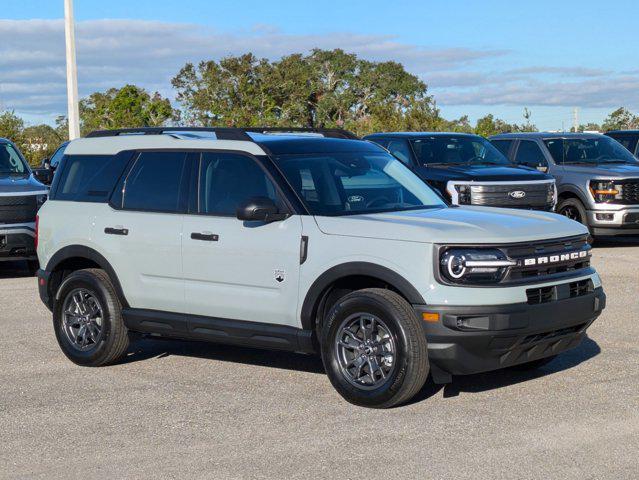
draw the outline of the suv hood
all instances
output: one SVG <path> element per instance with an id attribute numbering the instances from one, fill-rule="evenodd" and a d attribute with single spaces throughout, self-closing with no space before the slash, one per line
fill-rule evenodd
<path id="1" fill-rule="evenodd" d="M 448 166 L 435 165 L 431 166 L 418 167 L 417 172 L 423 179 L 439 181 L 459 180 L 476 181 L 531 181 L 548 180 L 553 178 L 533 168 L 511 165 L 500 166 L 494 165 L 456 165 Z"/>
<path id="2" fill-rule="evenodd" d="M 28 176 L 17 176 L 4 174 L 0 174 L 0 195 L 20 194 L 22 193 L 33 192 L 34 194 L 41 193 L 48 193 L 48 188 L 34 178 L 32 174 Z"/>
<path id="3" fill-rule="evenodd" d="M 321 231 L 327 234 L 336 235 L 429 243 L 500 244 L 543 240 L 588 234 L 587 228 L 576 222 L 559 215 L 546 212 L 464 206 L 465 207 L 448 207 L 433 209 L 334 217 L 314 217 Z"/>
<path id="4" fill-rule="evenodd" d="M 618 164 L 604 165 L 600 164 L 596 165 L 563 165 L 564 172 L 569 173 L 577 173 L 607 177 L 618 178 L 639 177 L 639 161 L 636 165 L 632 164 Z"/>

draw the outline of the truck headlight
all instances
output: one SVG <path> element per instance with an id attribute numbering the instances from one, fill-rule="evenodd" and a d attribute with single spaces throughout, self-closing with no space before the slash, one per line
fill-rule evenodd
<path id="1" fill-rule="evenodd" d="M 596 202 L 603 203 L 610 202 L 616 200 L 623 200 L 623 185 L 619 184 L 615 184 L 615 182 L 611 180 L 594 180 L 590 182 L 590 190 L 593 197 Z"/>
<path id="2" fill-rule="evenodd" d="M 502 280 L 509 267 L 516 266 L 517 262 L 506 258 L 505 254 L 497 249 L 475 249 L 469 248 L 455 247 L 444 250 L 440 255 L 439 268 L 442 277 L 449 282 L 461 284 L 474 284 L 497 283 Z"/>
<path id="3" fill-rule="evenodd" d="M 458 197 L 458 203 L 461 205 L 471 205 L 471 187 L 468 185 L 454 185 L 455 190 L 457 191 Z"/>

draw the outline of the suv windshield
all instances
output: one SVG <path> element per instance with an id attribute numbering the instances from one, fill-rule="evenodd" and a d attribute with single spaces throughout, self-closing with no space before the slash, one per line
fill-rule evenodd
<path id="1" fill-rule="evenodd" d="M 595 138 L 563 138 L 549 139 L 543 140 L 556 163 L 561 164 L 571 164 L 586 163 L 590 164 L 613 163 L 625 163 L 638 164 L 637 160 L 629 151 L 616 141 L 608 137 L 599 137 Z"/>
<path id="2" fill-rule="evenodd" d="M 341 152 L 339 153 L 301 154 L 283 155 L 276 157 L 276 161 L 289 182 L 312 214 L 332 216 L 343 215 L 444 207 L 444 201 L 397 159 L 383 152 Z"/>
<path id="3" fill-rule="evenodd" d="M 420 164 L 445 164 L 449 165 L 470 164 L 511 165 L 510 160 L 500 152 L 489 142 L 481 137 L 463 136 L 433 135 L 435 136 L 424 137 L 411 141 L 416 156 Z"/>
<path id="4" fill-rule="evenodd" d="M 9 143 L 0 143 L 0 173 L 5 175 L 10 174 L 25 175 L 29 173 L 28 167 L 16 149 Z"/>

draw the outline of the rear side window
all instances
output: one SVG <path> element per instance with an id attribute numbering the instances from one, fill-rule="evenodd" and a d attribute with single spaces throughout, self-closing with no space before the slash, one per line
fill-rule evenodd
<path id="1" fill-rule="evenodd" d="M 56 173 L 51 196 L 51 200 L 62 200 L 86 202 L 106 203 L 132 154 L 123 153 L 114 156 L 108 155 L 67 155 L 61 161 L 62 170 Z"/>
<path id="2" fill-rule="evenodd" d="M 185 210 L 186 192 L 188 188 L 187 169 L 187 152 L 141 152 L 124 181 L 122 191 L 122 208 L 126 210 L 154 211 L 172 213 L 177 213 Z"/>
<path id="3" fill-rule="evenodd" d="M 491 140 L 492 145 L 498 150 L 505 156 L 509 158 L 509 152 L 512 144 L 512 140 Z"/>

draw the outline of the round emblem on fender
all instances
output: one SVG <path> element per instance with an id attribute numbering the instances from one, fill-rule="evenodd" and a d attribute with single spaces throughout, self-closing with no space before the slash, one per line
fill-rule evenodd
<path id="1" fill-rule="evenodd" d="M 521 199 L 525 197 L 526 196 L 526 192 L 525 191 L 517 190 L 515 191 L 510 191 L 508 195 L 514 199 Z"/>

